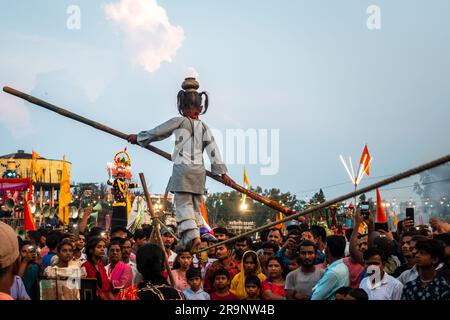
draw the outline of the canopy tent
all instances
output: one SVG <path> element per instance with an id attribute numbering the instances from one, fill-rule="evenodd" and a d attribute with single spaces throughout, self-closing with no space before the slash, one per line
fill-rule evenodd
<path id="1" fill-rule="evenodd" d="M 31 230 L 36 230 L 34 219 L 29 208 L 28 201 L 31 201 L 33 197 L 33 187 L 31 179 L 27 178 L 18 178 L 10 179 L 0 178 L 0 192 L 2 195 L 2 204 L 6 203 L 7 197 L 7 193 L 21 192 L 29 191 L 24 198 L 24 228 L 26 231 Z"/>

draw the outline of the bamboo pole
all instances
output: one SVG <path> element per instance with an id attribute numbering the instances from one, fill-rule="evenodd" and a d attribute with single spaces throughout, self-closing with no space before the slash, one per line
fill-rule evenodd
<path id="1" fill-rule="evenodd" d="M 273 227 L 278 224 L 283 223 L 325 208 L 337 203 L 350 199 L 359 195 L 398 181 L 407 178 L 411 176 L 433 168 L 444 164 L 450 161 L 450 154 L 437 159 L 414 168 L 408 170 L 378 182 L 368 186 L 333 199 L 290 216 L 278 221 L 273 222 L 231 238 L 213 245 L 207 248 L 201 249 L 196 252 L 197 253 L 234 241 L 244 236 L 247 236 Z"/>
<path id="2" fill-rule="evenodd" d="M 128 135 L 124 133 L 69 111 L 32 96 L 10 87 L 7 86 L 3 87 L 3 91 L 10 94 L 25 100 L 33 104 L 37 105 L 66 117 L 85 124 L 92 127 L 120 138 L 127 140 Z M 246 195 L 256 201 L 264 204 L 276 210 L 281 212 L 285 215 L 295 214 L 295 211 L 282 205 L 276 201 L 264 197 L 234 182 L 227 183 L 221 176 L 213 175 L 210 171 L 206 170 L 206 175 L 215 180 L 230 187 L 235 190 Z M 142 148 L 144 148 L 157 154 L 165 158 L 170 161 L 172 161 L 170 154 L 151 145 L 148 145 Z"/>
<path id="3" fill-rule="evenodd" d="M 161 235 L 159 225 L 159 220 L 153 208 L 150 195 L 148 191 L 146 182 L 145 177 L 143 173 L 139 173 L 140 178 L 141 182 L 147 202 L 148 207 L 150 211 L 153 222 L 153 228 L 152 232 L 156 237 L 163 252 L 164 256 L 164 264 L 169 276 L 170 282 L 175 289 L 175 283 L 172 272 L 168 263 L 168 257 Z"/>

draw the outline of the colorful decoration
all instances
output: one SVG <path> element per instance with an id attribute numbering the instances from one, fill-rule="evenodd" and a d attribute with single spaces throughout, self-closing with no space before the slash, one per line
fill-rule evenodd
<path id="1" fill-rule="evenodd" d="M 131 179 L 132 175 L 131 170 L 131 158 L 125 149 L 117 153 L 114 157 L 114 164 L 108 163 L 108 170 L 110 179 L 106 182 L 113 187 L 113 195 L 114 199 L 113 208 L 113 212 L 111 224 L 111 228 L 118 226 L 127 226 L 127 221 L 131 211 L 131 196 L 128 190 L 132 188 L 136 188 L 138 184 L 131 183 Z"/>

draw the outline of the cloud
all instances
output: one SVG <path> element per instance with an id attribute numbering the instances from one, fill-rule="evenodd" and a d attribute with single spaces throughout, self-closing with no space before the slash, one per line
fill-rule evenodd
<path id="1" fill-rule="evenodd" d="M 171 62 L 179 48 L 180 48 L 185 37 L 184 31 L 182 27 L 170 24 L 168 16 L 164 8 L 158 5 L 157 0 L 121 0 L 116 4 L 108 4 L 104 6 L 104 11 L 107 17 L 116 23 L 124 30 L 127 44 L 132 52 L 132 62 L 142 66 L 149 72 L 153 72 L 159 69 L 162 61 Z"/>
<path id="2" fill-rule="evenodd" d="M 28 109 L 23 102 L 24 101 L 3 92 L 0 95 L 0 123 L 9 130 L 14 138 L 21 138 L 30 135 L 34 132 L 31 122 L 30 114 Z"/>

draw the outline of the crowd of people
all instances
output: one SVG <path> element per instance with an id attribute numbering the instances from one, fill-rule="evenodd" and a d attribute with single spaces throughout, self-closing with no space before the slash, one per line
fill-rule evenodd
<path id="1" fill-rule="evenodd" d="M 162 249 L 154 239 L 155 233 L 149 224 L 131 234 L 125 227 L 115 227 L 109 232 L 98 227 L 75 233 L 43 229 L 28 232 L 24 239 L 6 224 L 0 223 L 0 300 L 80 300 L 80 282 L 89 281 L 94 284 L 96 293 L 93 298 L 103 300 L 388 300 L 450 300 L 450 224 L 438 219 L 431 219 L 428 226 L 415 226 L 413 221 L 401 221 L 396 232 L 377 230 L 371 216 L 367 222 L 360 213 L 356 212 L 352 229 L 343 236 L 321 226 L 302 223 L 292 224 L 286 230 L 272 229 L 263 232 L 257 241 L 245 235 L 232 242 L 225 241 L 234 236 L 225 228 L 220 226 L 201 236 L 200 249 L 195 252 L 176 244 L 176 226 L 160 230 Z M 368 234 L 361 234 L 359 226 L 364 222 L 368 225 Z"/>

